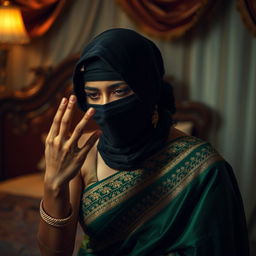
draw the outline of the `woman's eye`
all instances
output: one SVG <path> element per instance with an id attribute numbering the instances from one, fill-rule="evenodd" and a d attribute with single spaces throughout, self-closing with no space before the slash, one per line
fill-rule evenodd
<path id="1" fill-rule="evenodd" d="M 127 88 L 121 89 L 117 89 L 113 92 L 118 96 L 122 96 L 128 93 L 128 91 L 129 93 L 131 89 L 129 87 Z"/>
<path id="2" fill-rule="evenodd" d="M 99 98 L 99 94 L 97 93 L 86 93 L 86 97 L 91 98 L 89 99 L 95 100 Z"/>

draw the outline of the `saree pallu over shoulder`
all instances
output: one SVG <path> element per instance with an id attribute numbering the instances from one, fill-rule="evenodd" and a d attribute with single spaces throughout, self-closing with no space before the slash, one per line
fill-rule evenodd
<path id="1" fill-rule="evenodd" d="M 231 168 L 219 155 L 210 144 L 194 137 L 184 136 L 168 143 L 162 151 L 148 159 L 144 168 L 132 172 L 120 171 L 101 181 L 96 182 L 85 189 L 81 201 L 80 222 L 88 237 L 81 248 L 78 255 L 128 255 L 132 256 L 155 255 L 233 255 L 248 255 L 246 226 L 241 197 Z"/>

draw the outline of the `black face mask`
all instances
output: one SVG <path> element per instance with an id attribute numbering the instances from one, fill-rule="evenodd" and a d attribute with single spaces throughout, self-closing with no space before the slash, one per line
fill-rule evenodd
<path id="1" fill-rule="evenodd" d="M 96 112 L 93 118 L 100 127 L 103 133 L 100 138 L 98 146 L 98 150 L 107 165 L 114 169 L 133 170 L 141 166 L 142 162 L 148 155 L 150 139 L 153 136 L 154 130 L 151 119 L 151 111 L 145 107 L 135 94 L 127 97 L 107 104 L 101 105 L 88 104 L 88 107 L 92 107 L 96 109 Z"/>
<path id="2" fill-rule="evenodd" d="M 135 94 L 133 94 L 125 98 L 106 104 L 102 105 L 88 104 L 88 107 L 92 107 L 96 109 L 96 112 L 93 118 L 100 127 L 103 133 L 102 138 L 106 143 L 110 147 L 116 148 L 120 148 L 124 147 L 130 149 L 139 142 L 141 143 L 148 139 L 153 130 L 152 121 L 152 111 L 151 111 L 145 107 Z"/>
<path id="3" fill-rule="evenodd" d="M 138 98 L 136 93 L 125 98 L 106 104 L 102 105 L 88 104 L 88 107 L 92 107 L 95 108 L 96 112 L 93 118 L 100 127 L 103 132 L 98 143 L 98 150 L 107 165 L 114 169 L 128 171 L 143 167 L 143 164 L 146 159 L 156 152 L 157 149 L 165 142 L 168 135 L 169 123 L 166 118 L 162 118 L 158 123 L 156 129 L 152 124 L 152 118 L 153 110 L 145 106 Z"/>

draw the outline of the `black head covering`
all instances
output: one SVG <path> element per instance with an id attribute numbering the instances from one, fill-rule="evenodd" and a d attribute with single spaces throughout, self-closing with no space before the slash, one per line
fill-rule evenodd
<path id="1" fill-rule="evenodd" d="M 97 57 L 94 57 L 87 61 L 86 62 L 86 67 L 83 73 L 83 78 L 84 82 L 91 81 L 114 81 L 123 80 L 123 79 L 119 73 L 114 70 L 114 69 L 101 59 Z"/>
<path id="2" fill-rule="evenodd" d="M 123 79 L 132 89 L 144 103 L 154 107 L 156 103 L 160 108 L 163 104 L 166 109 L 168 109 L 172 115 L 175 111 L 174 102 L 169 100 L 172 93 L 171 87 L 163 83 L 164 67 L 162 57 L 160 52 L 153 42 L 132 30 L 120 28 L 108 30 L 98 35 L 86 46 L 76 66 L 73 77 L 74 87 L 74 91 L 78 98 L 78 103 L 82 110 L 86 110 L 87 108 L 85 98 L 83 73 L 86 68 L 86 63 L 92 58 L 97 57 L 104 61 L 123 78 Z"/>
<path id="3" fill-rule="evenodd" d="M 172 122 L 171 115 L 175 110 L 171 87 L 167 85 L 163 81 L 164 69 L 162 57 L 160 52 L 153 42 L 134 31 L 120 28 L 107 30 L 96 37 L 86 46 L 75 68 L 73 79 L 74 85 L 74 91 L 78 99 L 78 103 L 81 109 L 85 111 L 91 105 L 86 103 L 86 97 L 84 89 L 84 85 L 85 81 L 112 80 L 107 78 L 115 77 L 113 80 L 124 80 L 130 87 L 136 95 L 103 105 L 93 105 L 96 109 L 95 120 L 99 122 L 104 130 L 98 145 L 98 149 L 102 157 L 108 166 L 115 169 L 131 170 L 141 167 L 143 162 L 150 156 L 158 151 L 165 144 L 169 133 L 169 129 Z M 155 129 L 151 122 L 151 116 L 156 105 L 158 106 L 159 117 L 159 121 Z M 121 117 L 114 119 L 112 115 L 116 110 Z M 130 139 L 122 139 L 126 134 L 130 134 Z M 136 119 L 132 113 L 136 113 Z M 122 109 L 126 114 L 121 113 Z"/>

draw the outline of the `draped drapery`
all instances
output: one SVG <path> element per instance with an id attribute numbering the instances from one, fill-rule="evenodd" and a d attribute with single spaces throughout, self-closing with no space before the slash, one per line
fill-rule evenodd
<path id="1" fill-rule="evenodd" d="M 117 2 L 134 22 L 136 23 L 141 30 L 150 35 L 157 37 L 171 39 L 169 38 L 177 37 L 182 35 L 191 28 L 199 21 L 202 16 L 206 16 L 210 9 L 212 9 L 214 5 L 218 1 L 208 0 L 209 1 L 201 0 L 193 0 L 189 1 L 185 0 L 174 0 L 170 1 L 162 0 L 117 0 Z"/>
<path id="2" fill-rule="evenodd" d="M 51 27 L 63 8 L 67 0 L 32 0 L 28 1 L 24 0 L 13 0 L 14 4 L 20 7 L 22 14 L 25 26 L 30 37 L 37 37 L 42 35 L 49 30 L 50 26 Z"/>
<path id="3" fill-rule="evenodd" d="M 254 35 L 255 37 L 256 35 L 256 1 L 254 0 L 238 0 L 238 8 L 241 14 L 242 18 L 247 26 L 252 32 Z"/>
<path id="4" fill-rule="evenodd" d="M 34 74 L 30 70 L 37 67 L 45 67 L 54 66 L 70 55 L 78 53 L 93 34 L 97 32 L 99 21 L 97 16 L 104 1 L 98 0 L 90 1 L 92 0 L 80 0 L 74 1 L 68 7 L 70 8 L 65 8 L 65 15 L 61 15 L 53 24 L 50 30 L 40 37 L 36 38 L 26 45 L 18 45 L 12 48 L 10 52 L 8 63 L 7 83 L 9 88 L 16 89 L 28 86 L 34 79 Z M 103 14 L 100 20 L 104 19 L 103 23 L 106 30 L 108 26 L 109 15 L 109 11 L 105 18 Z M 101 22 L 99 27 L 102 27 Z"/>

